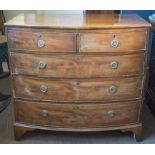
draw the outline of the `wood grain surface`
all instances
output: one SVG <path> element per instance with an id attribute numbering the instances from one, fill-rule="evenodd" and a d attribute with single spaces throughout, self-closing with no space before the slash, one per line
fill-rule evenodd
<path id="1" fill-rule="evenodd" d="M 22 31 L 21 32 L 20 29 L 17 31 L 8 31 L 8 36 L 9 48 L 11 48 L 19 50 L 23 49 L 27 50 L 36 51 L 36 53 L 41 52 L 47 51 L 50 52 L 67 52 L 67 53 L 71 52 L 75 52 L 76 48 L 76 37 L 74 33 L 71 34 L 67 33 L 49 33 L 47 32 L 41 33 L 38 31 L 39 32 Z M 38 42 L 39 40 L 43 40 L 45 43 L 44 47 L 38 47 Z"/>
<path id="2" fill-rule="evenodd" d="M 139 75 L 144 73 L 145 61 L 145 53 L 141 53 L 124 55 L 118 54 L 120 55 L 42 55 L 18 53 L 12 52 L 10 55 L 12 67 L 12 74 L 16 74 L 31 75 L 42 77 L 64 78 L 82 78 L 103 77 L 128 76 L 135 75 Z M 45 68 L 41 69 L 39 67 L 39 63 L 42 62 L 46 64 Z M 112 68 L 112 63 L 117 63 L 118 66 L 116 68 Z"/>
<path id="3" fill-rule="evenodd" d="M 103 14 L 52 14 L 39 14 L 35 13 L 33 14 L 21 14 L 6 23 L 5 22 L 5 26 L 10 27 L 23 27 L 30 28 L 28 27 L 41 28 L 46 28 L 71 29 L 91 29 L 116 28 L 129 28 L 136 27 L 140 28 L 144 27 L 148 27 L 152 26 L 149 23 L 139 16 L 134 14 L 127 15 L 117 14 L 119 15 L 113 14 L 109 15 Z"/>
<path id="4" fill-rule="evenodd" d="M 15 76 L 13 79 L 14 91 L 15 97 L 16 97 L 35 100 L 39 100 L 64 101 L 72 101 L 70 102 L 79 101 L 83 101 L 87 102 L 94 101 L 101 101 L 103 102 L 108 101 L 119 100 L 134 99 L 141 98 L 142 96 L 142 82 L 143 78 L 142 77 L 122 78 L 118 78 L 112 79 L 114 78 L 96 79 L 59 79 L 53 79 L 35 78 L 23 76 Z M 115 86 L 116 88 L 116 92 L 114 93 L 110 93 L 109 90 L 111 86 Z M 40 89 L 41 86 L 46 86 L 48 90 L 44 93 L 41 92 Z"/>
<path id="5" fill-rule="evenodd" d="M 115 30 L 113 30 L 109 33 L 101 33 L 97 34 L 93 33 L 81 33 L 80 36 L 80 52 L 116 52 L 121 51 L 125 53 L 129 51 L 140 50 L 146 50 L 146 43 L 147 31 L 134 31 L 128 32 L 125 30 L 120 31 L 119 33 L 115 32 Z M 113 39 L 116 39 L 118 42 L 118 47 L 112 47 L 111 43 Z"/>
<path id="6" fill-rule="evenodd" d="M 80 105 L 74 104 L 58 104 L 54 103 L 34 102 L 30 102 L 17 100 L 16 102 L 15 100 L 15 113 L 16 121 L 18 122 L 30 124 L 47 126 L 60 127 L 72 127 L 83 128 L 83 127 L 87 128 L 91 127 L 116 126 L 128 124 L 132 123 L 136 123 L 139 119 L 139 109 L 141 106 L 141 102 L 139 101 L 127 102 L 123 103 L 107 104 L 78 104 Z M 46 110 L 48 112 L 47 116 L 44 116 L 42 112 Z M 108 114 L 111 110 L 112 114 L 113 112 L 113 116 L 109 116 Z"/>

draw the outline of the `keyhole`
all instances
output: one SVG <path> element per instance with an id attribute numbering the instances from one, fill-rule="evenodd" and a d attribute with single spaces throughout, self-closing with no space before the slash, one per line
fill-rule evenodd
<path id="1" fill-rule="evenodd" d="M 41 38 L 43 36 L 40 34 L 38 34 L 38 38 Z"/>
<path id="2" fill-rule="evenodd" d="M 79 82 L 76 82 L 76 85 L 79 86 Z"/>

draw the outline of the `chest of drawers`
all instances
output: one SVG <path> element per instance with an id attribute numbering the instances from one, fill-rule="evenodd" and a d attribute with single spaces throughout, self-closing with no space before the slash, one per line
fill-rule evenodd
<path id="1" fill-rule="evenodd" d="M 147 54 L 148 34 L 149 24 L 141 18 L 136 15 L 61 15 L 57 16 L 53 15 L 34 15 L 22 14 L 11 20 L 5 24 L 8 37 L 8 41 L 10 61 L 10 67 L 12 78 L 12 92 L 13 96 L 12 103 L 14 104 L 15 118 L 14 128 L 16 140 L 18 139 L 27 131 L 38 129 L 62 131 L 103 131 L 114 130 L 129 131 L 133 132 L 136 138 L 140 137 L 142 128 L 141 117 L 142 106 L 145 92 L 146 64 Z"/>

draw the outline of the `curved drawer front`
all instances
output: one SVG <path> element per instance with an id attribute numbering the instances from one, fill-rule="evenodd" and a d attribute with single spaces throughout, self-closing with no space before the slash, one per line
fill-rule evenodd
<path id="1" fill-rule="evenodd" d="M 89 79 L 82 80 L 72 79 L 64 80 L 66 79 L 59 80 L 55 80 L 40 78 L 35 78 L 20 76 L 18 76 L 13 78 L 14 90 L 15 96 L 19 98 L 26 98 L 35 100 L 39 100 L 64 101 L 87 101 L 85 102 L 92 101 L 107 101 L 133 99 L 137 98 L 141 98 L 142 92 L 142 77 L 124 78 L 118 78 L 112 79 L 114 78 L 96 79 Z"/>
<path id="2" fill-rule="evenodd" d="M 84 33 L 80 34 L 80 52 L 119 52 L 117 51 L 123 52 L 127 52 L 137 50 L 146 50 L 147 31 L 130 31 L 122 30 L 122 31 L 118 33 L 113 30 L 109 33 Z"/>
<path id="3" fill-rule="evenodd" d="M 46 32 L 42 32 L 16 31 L 10 31 L 12 30 L 8 31 L 8 36 L 9 48 L 16 50 L 23 50 L 23 52 L 27 52 L 27 50 L 34 51 L 36 51 L 36 53 L 41 52 L 68 52 L 75 52 L 76 50 L 76 36 L 75 34 L 67 33 L 56 33 Z"/>
<path id="4" fill-rule="evenodd" d="M 35 124 L 33 125 L 38 125 L 54 127 L 78 128 L 94 128 L 108 126 L 115 126 L 128 124 L 133 123 L 135 123 L 139 121 L 139 110 L 141 106 L 141 101 L 125 102 L 121 103 L 101 104 L 65 104 L 45 103 L 41 102 L 41 103 L 34 102 L 20 101 L 15 101 L 15 118 L 17 122 L 28 123 Z"/>
<path id="5" fill-rule="evenodd" d="M 122 76 L 136 75 L 143 74 L 144 70 L 145 58 L 145 53 L 134 54 L 124 55 L 101 55 L 97 56 L 93 55 L 41 55 L 30 54 L 18 53 L 13 52 L 9 54 L 11 55 L 12 73 L 18 74 L 29 75 L 34 75 L 42 77 L 46 77 L 75 78 L 99 77 Z"/>

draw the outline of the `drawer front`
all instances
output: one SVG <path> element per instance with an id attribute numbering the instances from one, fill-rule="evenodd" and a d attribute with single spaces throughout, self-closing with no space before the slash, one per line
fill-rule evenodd
<path id="1" fill-rule="evenodd" d="M 127 52 L 137 50 L 146 50 L 147 31 L 134 31 L 128 32 L 124 30 L 124 31 L 122 30 L 121 32 L 105 33 L 98 33 L 100 34 L 94 33 L 82 33 L 80 36 L 80 52 L 117 52 L 119 51 L 124 53 Z"/>
<path id="2" fill-rule="evenodd" d="M 124 124 L 137 123 L 139 120 L 139 113 L 141 105 L 141 101 L 126 102 L 109 104 L 65 104 L 45 103 L 41 103 L 22 101 L 15 101 L 15 116 L 16 122 L 30 123 L 32 124 L 45 126 L 58 127 L 79 128 L 83 128 L 111 126 L 126 125 Z"/>
<path id="3" fill-rule="evenodd" d="M 142 77 L 124 78 L 119 78 L 91 79 L 78 79 L 80 80 L 74 79 L 61 79 L 59 80 L 39 78 L 34 78 L 21 76 L 17 76 L 13 78 L 14 90 L 15 96 L 19 98 L 27 98 L 35 100 L 43 100 L 60 101 L 64 102 L 65 101 L 87 101 L 85 102 L 92 101 L 105 101 L 133 99 L 137 98 L 141 98 L 142 92 Z"/>
<path id="4" fill-rule="evenodd" d="M 27 52 L 27 50 L 39 52 L 75 52 L 76 50 L 76 38 L 75 34 L 69 33 L 60 33 L 42 32 L 38 33 L 33 32 L 17 31 L 8 31 L 8 36 L 9 48 L 16 50 L 23 50 L 23 52 Z"/>
<path id="5" fill-rule="evenodd" d="M 96 55 L 98 56 L 90 55 L 40 55 L 30 54 L 18 53 L 12 52 L 11 54 L 10 52 L 12 68 L 12 73 L 19 74 L 32 75 L 36 75 L 42 77 L 58 77 L 63 78 L 61 77 L 70 78 L 77 78 L 98 77 L 123 76 L 132 75 L 136 75 L 143 74 L 144 71 L 145 53 L 136 54 L 122 55 Z"/>

